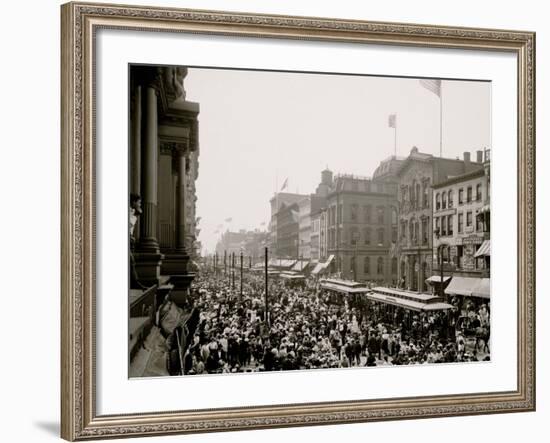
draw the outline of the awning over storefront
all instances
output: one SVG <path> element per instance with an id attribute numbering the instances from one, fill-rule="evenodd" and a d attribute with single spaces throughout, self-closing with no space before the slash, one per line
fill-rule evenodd
<path id="1" fill-rule="evenodd" d="M 445 290 L 447 294 L 467 296 L 472 296 L 472 292 L 477 284 L 478 279 L 465 277 L 454 276 L 451 281 L 449 285 Z"/>
<path id="2" fill-rule="evenodd" d="M 317 263 L 315 267 L 311 273 L 313 275 L 317 275 L 326 269 L 330 266 L 330 264 L 334 258 L 334 255 L 330 255 L 325 263 Z"/>
<path id="3" fill-rule="evenodd" d="M 451 282 L 445 291 L 447 294 L 478 297 L 483 298 L 490 298 L 490 278 L 482 278 L 460 277 L 456 276 L 452 278 Z"/>
<path id="4" fill-rule="evenodd" d="M 480 278 L 477 285 L 475 288 L 472 292 L 472 296 L 490 299 L 490 279 L 488 278 Z"/>
<path id="5" fill-rule="evenodd" d="M 489 240 L 484 240 L 480 247 L 476 252 L 474 256 L 474 257 L 489 256 L 492 254 L 490 253 L 491 247 L 491 241 Z"/>
<path id="6" fill-rule="evenodd" d="M 309 263 L 309 261 L 303 260 L 298 260 L 294 265 L 291 270 L 300 272 L 305 270 L 307 267 Z"/>

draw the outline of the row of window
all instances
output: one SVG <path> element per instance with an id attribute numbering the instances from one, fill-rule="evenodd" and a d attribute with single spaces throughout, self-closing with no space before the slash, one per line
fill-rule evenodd
<path id="1" fill-rule="evenodd" d="M 367 246 L 375 245 L 382 246 L 385 244 L 386 237 L 385 228 L 379 228 L 375 230 L 369 227 L 364 228 L 360 230 L 358 227 L 352 227 L 345 231 L 344 232 L 344 238 L 341 239 L 342 244 L 348 244 L 353 247 L 362 245 Z M 336 247 L 336 230 L 330 229 L 328 235 L 329 247 L 334 248 Z M 397 240 L 397 228 L 396 226 L 391 229 L 391 241 L 395 243 Z M 348 238 L 345 237 L 347 233 Z"/>
<path id="2" fill-rule="evenodd" d="M 469 203 L 473 201 L 481 201 L 483 197 L 482 194 L 482 184 L 478 183 L 476 186 L 475 200 L 473 200 L 473 187 L 469 185 L 466 189 L 466 200 L 464 200 L 464 188 L 459 188 L 458 193 L 458 204 L 460 205 L 465 203 Z M 437 210 L 451 208 L 453 207 L 453 190 L 447 190 L 449 191 L 437 192 L 435 196 L 435 209 Z"/>
<path id="3" fill-rule="evenodd" d="M 465 218 L 463 211 L 457 214 L 458 223 L 457 224 L 457 231 L 459 234 L 464 233 L 465 226 L 469 228 L 473 227 L 474 221 L 475 218 L 475 231 L 483 231 L 483 220 L 479 217 L 474 217 L 473 211 L 467 211 Z M 445 236 L 452 236 L 454 233 L 454 215 L 448 215 L 446 216 L 434 217 L 434 228 L 436 235 Z"/>
<path id="4" fill-rule="evenodd" d="M 425 218 L 420 220 L 412 219 L 409 221 L 405 220 L 401 222 L 401 238 L 404 243 L 407 239 L 407 233 L 408 235 L 409 243 L 414 245 L 418 245 L 420 244 L 425 245 L 429 244 L 429 219 Z"/>
<path id="5" fill-rule="evenodd" d="M 402 187 L 402 202 L 409 202 L 412 209 L 429 208 L 429 180 L 423 180 L 422 185 L 415 180 L 414 179 L 411 185 L 406 185 Z"/>
<path id="6" fill-rule="evenodd" d="M 376 274 L 380 275 L 384 274 L 384 257 L 379 257 L 375 260 L 368 256 L 363 258 L 359 257 L 351 257 L 350 265 L 352 273 L 359 269 L 356 268 L 356 264 L 360 266 L 362 260 L 363 268 L 363 274 L 370 275 L 371 273 L 372 267 L 375 263 L 376 269 Z M 391 261 L 391 273 L 396 275 L 397 271 L 397 258 L 393 257 Z"/>

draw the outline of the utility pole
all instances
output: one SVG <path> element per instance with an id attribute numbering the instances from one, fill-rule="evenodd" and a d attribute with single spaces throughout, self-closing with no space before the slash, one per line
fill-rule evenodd
<path id="1" fill-rule="evenodd" d="M 240 256 L 240 296 L 242 300 L 243 292 L 243 252 L 241 249 Z"/>
<path id="2" fill-rule="evenodd" d="M 268 327 L 270 326 L 269 321 L 269 315 L 268 294 L 268 247 L 265 247 L 265 320 Z"/>
<path id="3" fill-rule="evenodd" d="M 231 268 L 232 266 L 231 279 L 231 289 L 234 290 L 235 282 L 235 254 L 233 251 L 231 257 L 232 263 Z"/>

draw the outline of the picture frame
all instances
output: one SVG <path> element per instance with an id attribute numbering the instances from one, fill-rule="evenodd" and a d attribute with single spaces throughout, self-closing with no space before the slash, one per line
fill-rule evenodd
<path id="1" fill-rule="evenodd" d="M 61 42 L 62 108 L 61 120 L 62 160 L 61 193 L 62 283 L 61 318 L 61 437 L 70 441 L 117 437 L 144 436 L 329 424 L 530 411 L 535 411 L 535 92 L 535 34 L 531 32 L 465 28 L 429 25 L 385 23 L 323 18 L 298 17 L 72 2 L 61 6 L 62 38 Z M 96 35 L 101 28 L 125 32 L 144 32 L 174 34 L 211 35 L 227 38 L 232 37 L 339 43 L 411 48 L 472 50 L 513 54 L 517 59 L 517 289 L 517 386 L 514 390 L 358 400 L 349 400 L 222 408 L 205 408 L 178 411 L 168 410 L 135 413 L 132 409 L 121 413 L 101 415 L 97 413 L 96 352 L 98 344 L 96 338 L 96 254 L 99 247 L 96 226 L 97 201 L 95 192 L 99 175 L 96 166 Z"/>

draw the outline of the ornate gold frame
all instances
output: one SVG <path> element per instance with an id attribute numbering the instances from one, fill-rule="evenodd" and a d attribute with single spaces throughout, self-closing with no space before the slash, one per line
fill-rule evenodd
<path id="1" fill-rule="evenodd" d="M 62 6 L 62 39 L 61 43 L 62 101 L 61 129 L 62 149 L 62 285 L 61 436 L 68 440 L 199 432 L 358 422 L 523 411 L 533 411 L 535 407 L 535 33 L 526 32 L 311 18 L 98 4 L 70 3 Z M 518 63 L 518 378 L 516 391 L 383 400 L 349 401 L 309 404 L 102 416 L 95 413 L 94 319 L 94 247 L 94 33 L 100 28 L 198 33 L 347 42 L 362 42 L 417 46 L 508 51 L 517 55 Z"/>

